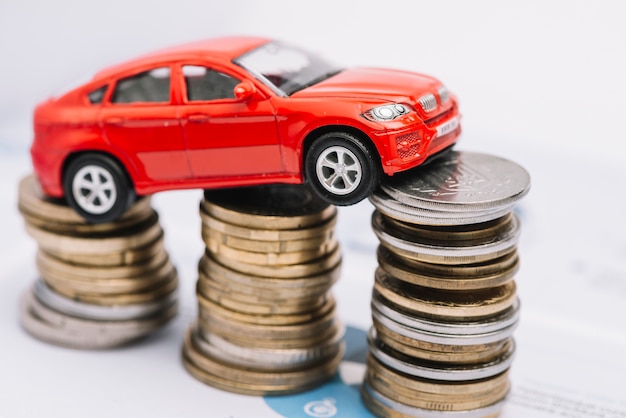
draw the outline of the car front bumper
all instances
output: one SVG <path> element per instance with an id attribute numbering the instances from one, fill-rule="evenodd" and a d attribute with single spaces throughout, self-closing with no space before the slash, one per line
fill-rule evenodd
<path id="1" fill-rule="evenodd" d="M 460 117 L 455 108 L 453 111 L 448 113 L 445 118 L 439 118 L 432 122 L 421 123 L 394 130 L 387 130 L 385 133 L 387 145 L 387 158 L 382 158 L 382 166 L 384 174 L 391 175 L 420 165 L 433 155 L 453 145 L 457 140 L 461 132 Z"/>

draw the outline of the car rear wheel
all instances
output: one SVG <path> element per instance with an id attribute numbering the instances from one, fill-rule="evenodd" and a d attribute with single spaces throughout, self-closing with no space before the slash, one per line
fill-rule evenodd
<path id="1" fill-rule="evenodd" d="M 115 221 L 128 209 L 134 200 L 135 194 L 126 174 L 115 160 L 105 155 L 89 153 L 79 156 L 68 165 L 64 177 L 64 190 L 67 202 L 78 213 L 90 223 L 101 223 Z"/>
<path id="2" fill-rule="evenodd" d="M 340 132 L 324 134 L 313 143 L 307 153 L 305 160 L 305 176 L 312 189 L 322 198 L 332 204 L 340 206 L 352 205 L 369 196 L 378 185 L 380 177 L 379 159 L 361 139 L 348 133 Z"/>

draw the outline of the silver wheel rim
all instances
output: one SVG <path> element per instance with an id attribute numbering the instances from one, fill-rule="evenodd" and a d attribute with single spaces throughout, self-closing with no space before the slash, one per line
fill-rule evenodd
<path id="1" fill-rule="evenodd" d="M 362 179 L 363 171 L 362 167 L 357 157 L 353 152 L 346 148 L 341 146 L 331 146 L 323 151 L 318 158 L 316 164 L 316 175 L 321 185 L 330 192 L 336 195 L 345 195 L 350 193 L 357 189 Z"/>
<path id="2" fill-rule="evenodd" d="M 87 212 L 96 215 L 105 213 L 113 207 L 117 199 L 117 189 L 112 175 L 109 171 L 102 167 L 97 165 L 87 165 L 78 170 L 72 181 L 72 191 L 74 199 L 79 206 Z"/>

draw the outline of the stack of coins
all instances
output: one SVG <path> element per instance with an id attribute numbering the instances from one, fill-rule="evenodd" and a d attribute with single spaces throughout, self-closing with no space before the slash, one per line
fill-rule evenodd
<path id="1" fill-rule="evenodd" d="M 372 412 L 383 417 L 495 417 L 503 407 L 510 386 L 508 370 L 512 362 L 515 347 L 512 335 L 519 318 L 519 303 L 513 278 L 518 268 L 517 243 L 521 224 L 513 212 L 514 204 L 529 191 L 530 179 L 525 170 L 513 162 L 489 155 L 465 152 L 452 152 L 417 171 L 389 179 L 369 198 L 376 208 L 372 217 L 372 227 L 380 242 L 372 301 L 373 326 L 369 334 L 369 354 L 366 378 L 362 388 L 363 401 Z"/>
<path id="2" fill-rule="evenodd" d="M 329 290 L 339 277 L 341 262 L 340 250 L 334 235 L 336 209 L 318 200 L 303 186 L 272 185 L 250 188 L 206 191 L 200 206 L 202 221 L 202 235 L 207 248 L 199 264 L 197 291 L 199 318 L 188 328 L 183 347 L 183 362 L 189 373 L 202 382 L 232 392 L 255 395 L 274 395 L 298 392 L 316 386 L 334 375 L 342 357 L 344 329 L 335 316 L 335 302 Z"/>
<path id="3" fill-rule="evenodd" d="M 116 222 L 100 224 L 88 224 L 69 207 L 62 202 L 43 195 L 34 176 L 27 176 L 20 182 L 18 204 L 28 232 L 37 242 L 39 247 L 36 260 L 40 277 L 24 295 L 21 305 L 21 322 L 24 329 L 38 339 L 54 344 L 75 348 L 94 349 L 118 346 L 147 335 L 160 328 L 176 315 L 177 309 L 177 273 L 163 245 L 163 233 L 156 213 L 151 207 L 149 198 L 141 198 Z"/>

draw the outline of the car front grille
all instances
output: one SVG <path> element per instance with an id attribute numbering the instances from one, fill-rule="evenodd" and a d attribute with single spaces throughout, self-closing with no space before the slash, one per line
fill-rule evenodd
<path id="1" fill-rule="evenodd" d="M 419 98 L 418 101 L 425 112 L 429 112 L 433 110 L 437 107 L 437 101 L 434 95 L 432 94 L 428 94 Z"/>

